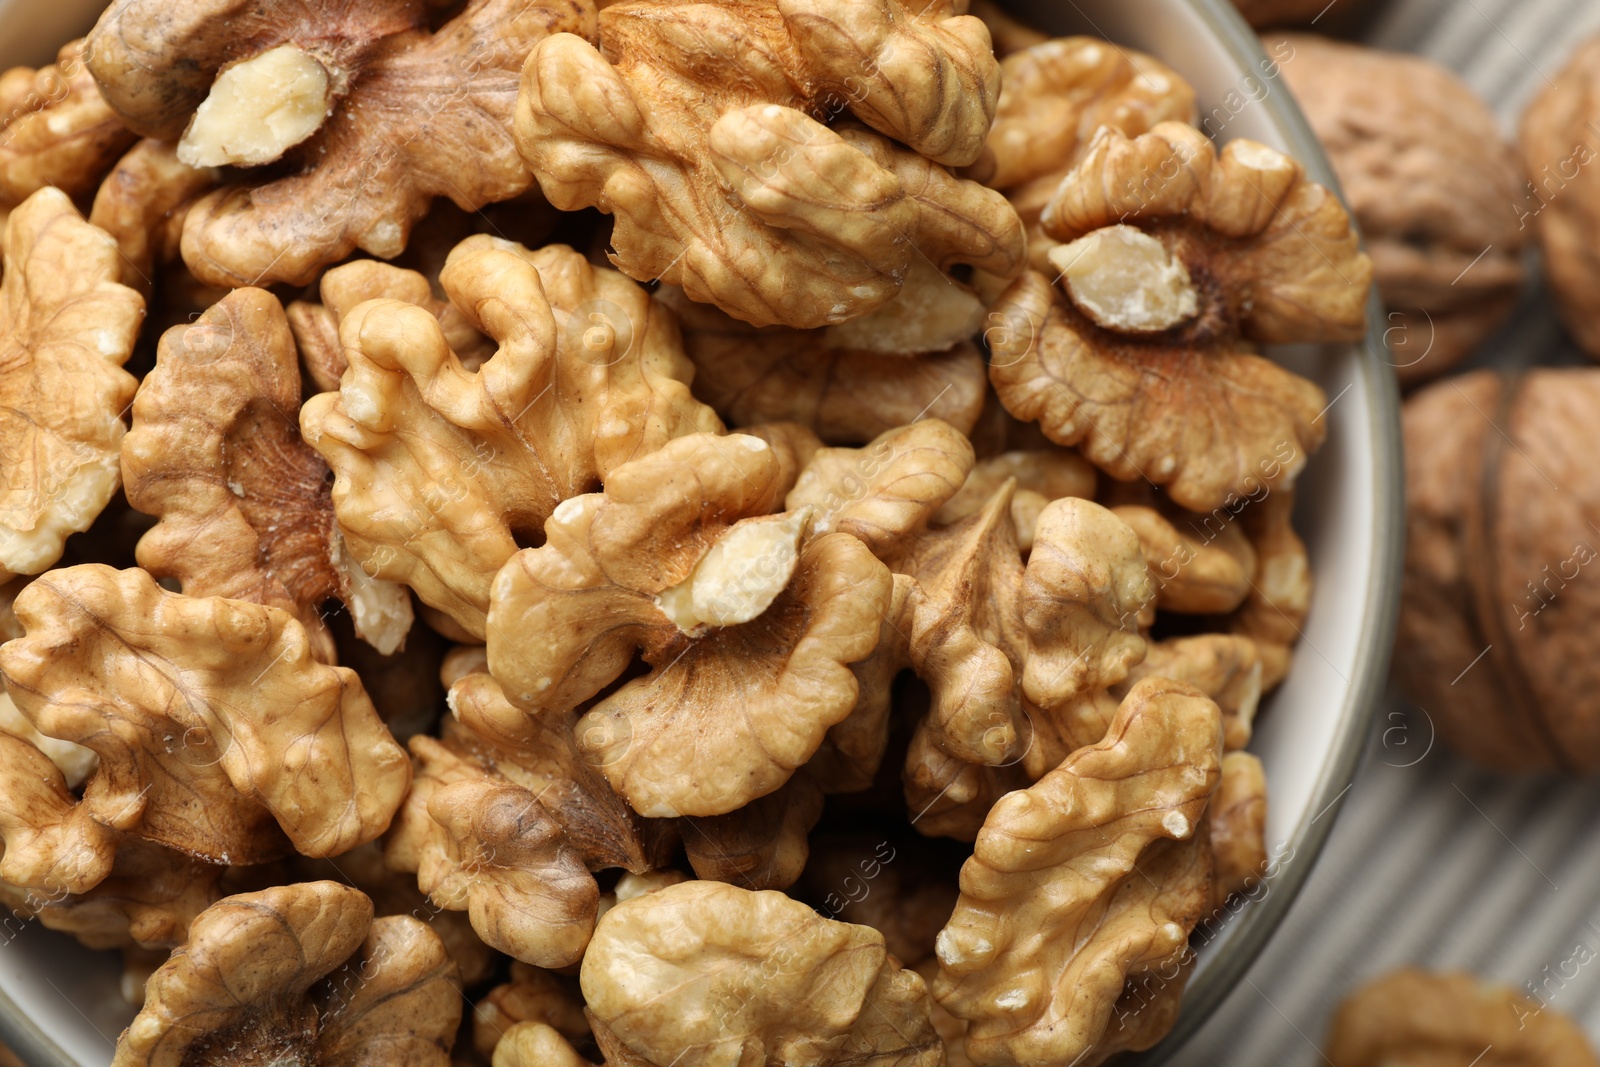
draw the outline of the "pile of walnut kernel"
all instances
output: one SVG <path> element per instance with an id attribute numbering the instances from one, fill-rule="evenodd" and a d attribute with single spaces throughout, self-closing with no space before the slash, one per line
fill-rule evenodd
<path id="1" fill-rule="evenodd" d="M 1265 776 L 1247 748 L 1260 699 L 1285 677 L 1311 594 L 1306 552 L 1291 524 L 1295 479 L 1325 439 L 1323 390 L 1262 354 L 1261 344 L 1359 340 L 1372 269 L 1338 200 L 1273 148 L 1201 134 L 1191 88 L 1160 61 L 1087 38 L 1051 40 L 957 0 L 482 0 L 261 7 L 238 0 L 119 0 L 48 69 L 0 75 L 1 576 L 0 894 L 15 913 L 124 956 L 136 1017 L 117 1045 L 117 1066 L 170 1064 L 1085 1064 L 1155 1043 L 1173 1025 L 1199 928 L 1214 928 L 1265 876 Z"/>

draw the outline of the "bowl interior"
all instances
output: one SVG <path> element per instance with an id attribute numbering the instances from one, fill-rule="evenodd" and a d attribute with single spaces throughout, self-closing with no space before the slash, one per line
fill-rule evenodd
<path id="1" fill-rule="evenodd" d="M 1365 346 L 1299 347 L 1273 351 L 1283 362 L 1321 384 L 1331 401 L 1325 415 L 1328 442 L 1301 479 L 1298 524 L 1310 554 L 1317 592 L 1291 674 L 1263 706 L 1251 748 L 1264 761 L 1269 787 L 1268 846 L 1276 863 L 1266 884 L 1204 946 L 1173 1037 L 1138 1059 L 1151 1064 L 1167 1057 L 1216 1006 L 1264 945 L 1313 863 L 1351 778 L 1362 735 L 1385 671 L 1397 601 L 1401 509 L 1397 402 L 1392 373 L 1381 357 L 1381 310 L 1374 302 L 1372 336 Z M 1203 127 L 1220 142 L 1246 136 L 1281 149 L 1303 162 L 1315 180 L 1336 184 L 1319 148 L 1259 44 L 1226 0 L 1008 0 L 1007 8 L 1052 34 L 1089 33 L 1161 57 L 1193 83 L 1199 94 Z M 59 1067 L 99 1067 L 109 1062 L 116 1036 L 133 1015 L 118 993 L 120 969 L 114 954 L 89 952 L 61 935 L 8 922 L 0 944 L 0 1029 L 32 1062 Z M 58 44 L 91 25 L 105 0 L 0 0 L 0 67 L 48 62 Z"/>

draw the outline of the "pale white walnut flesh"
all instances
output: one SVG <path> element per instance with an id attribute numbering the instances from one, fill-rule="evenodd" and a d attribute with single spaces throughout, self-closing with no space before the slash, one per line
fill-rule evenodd
<path id="1" fill-rule="evenodd" d="M 285 151 L 316 133 L 331 111 L 330 78 L 321 62 L 294 44 L 284 44 L 220 71 L 207 98 L 201 103 L 177 147 L 180 162 L 197 167 L 230 165 L 253 166 L 277 161 Z"/>
<path id="2" fill-rule="evenodd" d="M 748 622 L 761 615 L 787 586 L 798 563 L 800 542 L 809 524 L 813 509 L 803 508 L 783 515 L 741 520 L 707 552 L 686 581 L 662 591 L 655 602 L 685 634 Z"/>
<path id="3" fill-rule="evenodd" d="M 1186 267 L 1160 241 L 1134 226 L 1116 225 L 1099 229 L 1048 252 L 1051 264 L 1062 273 L 1061 282 L 1073 304 L 1097 325 L 1118 332 L 1157 332 L 1169 329 L 1196 316 L 1199 302 Z"/>

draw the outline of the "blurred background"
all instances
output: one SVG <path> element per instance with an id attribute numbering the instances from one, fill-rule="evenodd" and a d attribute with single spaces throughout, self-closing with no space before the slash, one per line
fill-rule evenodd
<path id="1" fill-rule="evenodd" d="M 1343 995 L 1362 983 L 1404 964 L 1478 973 L 1570 1015 L 1600 1038 L 1600 781 L 1550 775 L 1487 773 L 1438 743 L 1432 714 L 1393 691 L 1375 716 L 1364 758 L 1324 854 L 1270 945 L 1216 1015 L 1181 1051 L 1174 1062 L 1258 1067 L 1319 1064 L 1330 1015 Z M 1324 18 L 1344 36 L 1369 45 L 1428 57 L 1453 71 L 1489 103 L 1509 140 L 1525 107 L 1566 64 L 1576 46 L 1600 31 L 1600 4 L 1593 0 L 1378 0 L 1360 17 L 1339 10 L 1353 0 L 1334 0 Z M 1491 365 L 1512 372 L 1529 366 L 1589 364 L 1559 324 L 1534 254 L 1520 303 L 1511 321 L 1458 367 L 1460 371 Z M 1481 663 L 1466 670 L 1449 689 L 1469 690 Z M 1397 665 L 1409 655 L 1404 639 L 1394 652 Z"/>

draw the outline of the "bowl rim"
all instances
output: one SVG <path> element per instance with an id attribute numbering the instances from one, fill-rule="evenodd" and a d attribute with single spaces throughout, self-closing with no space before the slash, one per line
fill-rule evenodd
<path id="1" fill-rule="evenodd" d="M 1372 416 L 1373 491 L 1372 530 L 1373 561 L 1363 599 L 1363 626 L 1332 746 L 1313 791 L 1313 803 L 1287 839 L 1295 860 L 1267 877 L 1268 892 L 1225 923 L 1227 952 L 1219 952 L 1186 990 L 1177 1022 L 1160 1043 L 1147 1052 L 1123 1055 L 1117 1062 L 1152 1067 L 1169 1061 L 1235 988 L 1272 938 L 1315 866 L 1356 774 L 1369 728 L 1383 692 L 1397 624 L 1404 535 L 1404 476 L 1401 446 L 1399 389 L 1392 364 L 1384 357 L 1384 307 L 1375 290 L 1369 302 L 1369 330 L 1358 351 L 1365 368 L 1361 385 Z M 1272 93 L 1260 100 L 1295 158 L 1311 178 L 1345 198 L 1330 163 L 1291 92 Z M 82 1067 L 4 991 L 0 988 L 0 1037 L 34 1067 Z M 1260 40 L 1230 0 L 1181 0 L 1191 6 L 1240 70 L 1254 69 L 1267 58 Z"/>
<path id="2" fill-rule="evenodd" d="M 1185 992 L 1176 1024 L 1150 1051 L 1126 1054 L 1116 1062 L 1149 1067 L 1168 1062 L 1201 1027 L 1245 976 L 1278 928 L 1315 867 L 1358 770 L 1370 727 L 1383 698 L 1397 625 L 1403 569 L 1405 499 L 1399 385 L 1383 332 L 1385 308 L 1374 284 L 1368 306 L 1368 332 L 1358 347 L 1363 392 L 1371 414 L 1373 470 L 1372 544 L 1373 562 L 1363 595 L 1363 630 L 1358 638 L 1351 676 L 1327 758 L 1322 764 L 1309 807 L 1287 839 L 1294 861 L 1267 872 L 1265 893 L 1225 923 L 1226 948 L 1198 974 Z M 1320 143 L 1291 91 L 1269 93 L 1260 100 L 1294 157 L 1310 178 L 1333 191 L 1348 206 L 1348 200 Z M 1269 60 L 1261 40 L 1231 0 L 1187 0 L 1240 70 L 1256 70 Z"/>

